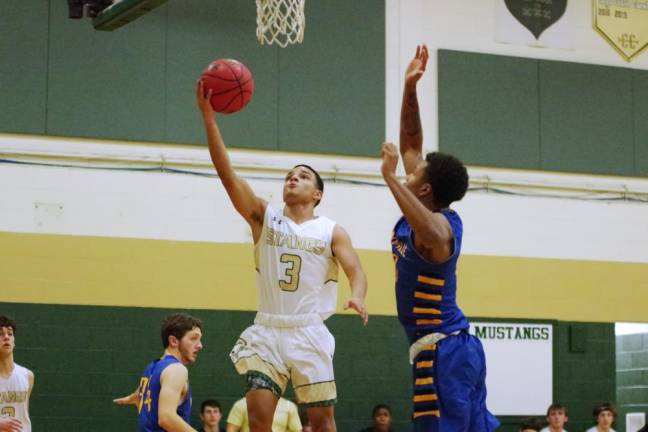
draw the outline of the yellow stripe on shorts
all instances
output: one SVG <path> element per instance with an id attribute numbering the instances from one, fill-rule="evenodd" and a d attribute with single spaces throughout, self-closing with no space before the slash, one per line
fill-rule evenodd
<path id="1" fill-rule="evenodd" d="M 427 377 L 425 378 L 417 378 L 415 381 L 415 385 L 421 385 L 432 384 L 433 382 L 433 378 L 431 377 Z"/>
<path id="2" fill-rule="evenodd" d="M 430 401 L 437 400 L 437 395 L 435 394 L 429 394 L 425 395 L 415 395 L 413 399 L 415 401 L 413 402 L 417 402 Z"/>
<path id="3" fill-rule="evenodd" d="M 440 417 L 440 411 L 438 410 L 429 410 L 431 411 L 414 412 L 413 415 L 414 418 L 417 418 L 422 416 L 431 415 L 438 417 Z"/>
<path id="4" fill-rule="evenodd" d="M 428 361 L 420 361 L 416 362 L 416 367 L 417 369 L 422 368 L 432 367 L 433 363 L 432 359 Z"/>

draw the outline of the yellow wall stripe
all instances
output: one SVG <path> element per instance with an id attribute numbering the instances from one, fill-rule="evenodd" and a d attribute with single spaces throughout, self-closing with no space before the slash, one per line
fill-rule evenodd
<path id="1" fill-rule="evenodd" d="M 0 302 L 43 303 L 246 310 L 256 310 L 255 275 L 252 244 L 195 242 L 0 232 Z M 645 306 L 648 295 L 648 263 L 631 263 L 465 255 L 459 260 L 457 301 L 468 316 L 514 318 L 552 319 L 601 322 L 628 321 L 646 322 Z M 359 254 L 369 281 L 367 305 L 370 314 L 395 315 L 394 282 L 394 267 L 389 251 L 360 250 Z M 349 294 L 348 282 L 341 276 L 339 286 L 339 310 Z"/>

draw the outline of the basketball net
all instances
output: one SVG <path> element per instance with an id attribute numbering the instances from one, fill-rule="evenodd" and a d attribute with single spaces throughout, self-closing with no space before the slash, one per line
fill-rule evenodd
<path id="1" fill-rule="evenodd" d="M 305 21 L 304 6 L 305 0 L 256 0 L 257 14 L 257 37 L 260 43 L 270 45 L 275 43 L 284 48 L 289 44 L 301 43 L 303 40 Z"/>

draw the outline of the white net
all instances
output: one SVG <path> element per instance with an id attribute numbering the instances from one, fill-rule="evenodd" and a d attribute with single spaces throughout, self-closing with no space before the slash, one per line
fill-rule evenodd
<path id="1" fill-rule="evenodd" d="M 305 0 L 256 0 L 257 14 L 257 38 L 261 44 L 271 44 L 275 43 L 282 47 L 303 41 L 305 23 L 304 6 Z"/>

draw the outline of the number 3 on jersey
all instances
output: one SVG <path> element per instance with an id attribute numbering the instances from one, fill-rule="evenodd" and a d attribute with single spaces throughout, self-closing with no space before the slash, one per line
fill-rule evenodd
<path id="1" fill-rule="evenodd" d="M 285 253 L 280 256 L 280 262 L 288 264 L 285 271 L 285 275 L 287 278 L 287 280 L 279 280 L 279 285 L 282 290 L 287 291 L 293 292 L 297 290 L 299 282 L 299 274 L 301 267 L 301 257 L 297 255 L 287 254 Z"/>

